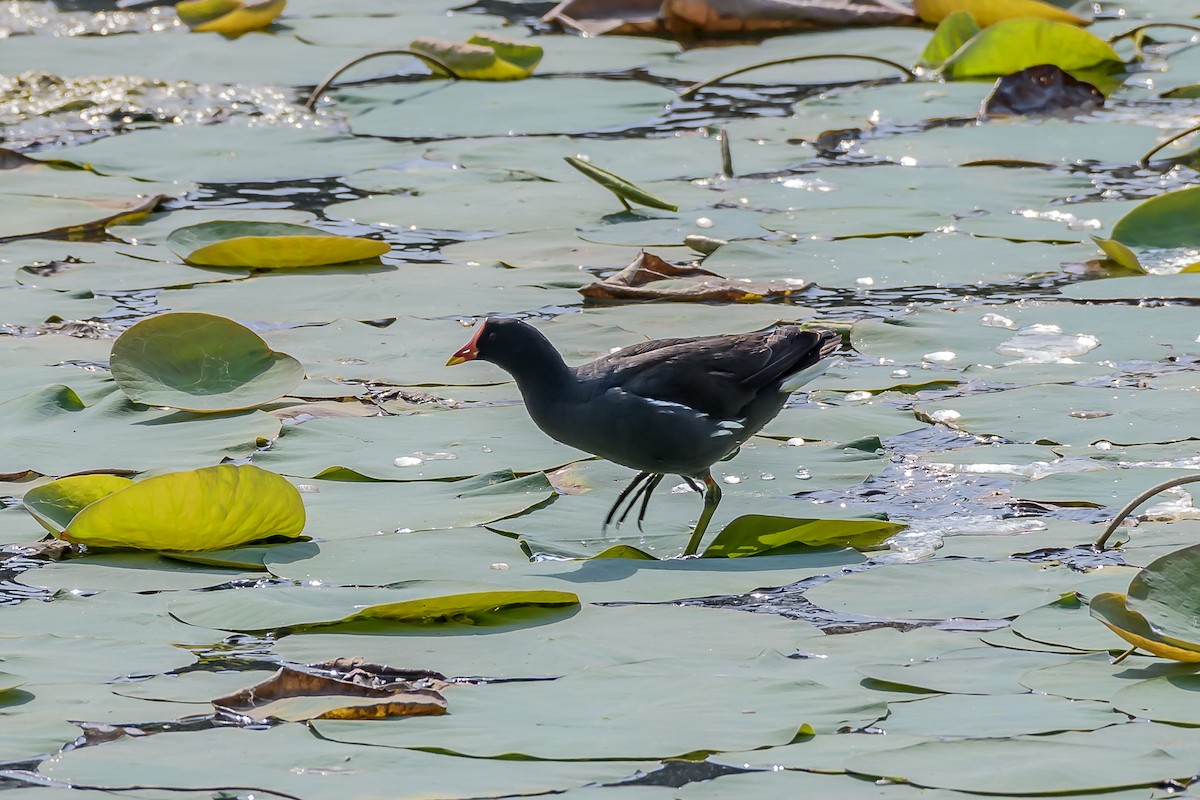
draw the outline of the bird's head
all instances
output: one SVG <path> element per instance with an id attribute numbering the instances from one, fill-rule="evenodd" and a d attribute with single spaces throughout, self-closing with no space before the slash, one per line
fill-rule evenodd
<path id="1" fill-rule="evenodd" d="M 520 352 L 522 342 L 528 339 L 525 329 L 533 330 L 523 322 L 513 319 L 487 318 L 482 322 L 469 342 L 453 354 L 447 362 L 447 367 L 474 360 L 494 361 L 497 355 L 507 352 Z"/>

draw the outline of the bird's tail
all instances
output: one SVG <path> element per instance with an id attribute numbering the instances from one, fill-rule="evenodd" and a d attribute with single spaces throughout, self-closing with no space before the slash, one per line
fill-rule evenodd
<path id="1" fill-rule="evenodd" d="M 788 393 L 794 392 L 804 385 L 818 377 L 826 371 L 832 362 L 828 357 L 834 354 L 841 343 L 841 337 L 832 331 L 824 330 L 809 331 L 816 334 L 819 338 L 808 356 L 816 362 L 789 375 L 783 382 L 781 386 L 781 391 Z"/>

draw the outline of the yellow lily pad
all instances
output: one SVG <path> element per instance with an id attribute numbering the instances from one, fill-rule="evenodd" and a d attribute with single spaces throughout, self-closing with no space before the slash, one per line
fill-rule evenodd
<path id="1" fill-rule="evenodd" d="M 1108 592 L 1094 595 L 1090 601 L 1090 613 L 1120 637 L 1135 647 L 1153 655 L 1178 661 L 1192 663 L 1200 663 L 1200 650 L 1196 650 L 1180 647 L 1166 640 L 1155 631 L 1147 619 L 1141 614 L 1128 608 L 1126 603 L 1127 595 Z"/>
<path id="2" fill-rule="evenodd" d="M 194 32 L 214 32 L 235 38 L 249 32 L 266 28 L 283 12 L 287 0 L 267 0 L 255 3 L 247 3 L 242 0 L 184 0 L 176 4 L 176 12 L 181 21 Z"/>
<path id="3" fill-rule="evenodd" d="M 359 262 L 376 258 L 388 252 L 391 247 L 384 241 L 335 235 L 303 225 L 267 222 L 217 220 L 177 229 L 166 240 L 172 250 L 187 263 L 195 266 L 270 269 L 323 266 Z"/>
<path id="4" fill-rule="evenodd" d="M 410 45 L 410 49 L 436 57 L 452 68 L 458 78 L 471 80 L 500 81 L 517 80 L 527 78 L 539 64 L 543 55 L 543 49 L 539 46 L 480 33 L 476 33 L 464 43 L 429 37 L 416 38 Z M 431 64 L 431 68 L 436 74 L 444 72 Z"/>
<path id="5" fill-rule="evenodd" d="M 275 536 L 294 538 L 301 536 L 305 522 L 305 511 L 299 491 L 283 477 L 253 465 L 227 465 L 163 474 L 136 482 L 108 475 L 85 475 L 61 479 L 25 493 L 24 506 L 45 528 L 66 541 L 92 546 L 185 551 L 215 550 Z"/>
<path id="6" fill-rule="evenodd" d="M 1075 25 L 1088 25 L 1090 21 L 1066 10 L 1039 0 L 914 0 L 913 7 L 916 14 L 926 23 L 938 24 L 956 12 L 968 12 L 981 29 L 1001 21 L 1020 18 L 1037 18 Z"/>

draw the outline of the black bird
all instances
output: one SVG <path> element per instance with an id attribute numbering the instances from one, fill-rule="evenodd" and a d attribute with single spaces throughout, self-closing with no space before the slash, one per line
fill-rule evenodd
<path id="1" fill-rule="evenodd" d="M 446 362 L 450 366 L 473 360 L 489 361 L 513 375 L 531 417 L 540 429 L 557 441 L 639 471 L 610 509 L 603 524 L 607 527 L 626 498 L 630 499 L 618 525 L 642 499 L 637 521 L 640 528 L 651 494 L 666 474 L 677 474 L 704 496 L 704 508 L 683 555 L 695 554 L 722 495 L 711 474 L 710 467 L 733 452 L 779 413 L 791 392 L 824 371 L 822 360 L 834 352 L 841 340 L 834 332 L 783 326 L 764 332 L 642 342 L 576 367 L 568 367 L 552 344 L 536 329 L 516 319 L 487 318 L 470 341 Z"/>

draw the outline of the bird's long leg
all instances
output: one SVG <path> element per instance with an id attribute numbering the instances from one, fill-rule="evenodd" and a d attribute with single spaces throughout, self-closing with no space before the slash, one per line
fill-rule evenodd
<path id="1" fill-rule="evenodd" d="M 629 484 L 625 487 L 609 510 L 602 525 L 602 533 L 606 530 L 619 508 L 626 498 L 637 486 L 650 477 L 654 473 L 646 472 L 639 472 Z"/>
<path id="2" fill-rule="evenodd" d="M 714 480 L 710 472 L 706 472 L 704 476 L 704 508 L 685 550 L 683 555 L 687 556 L 696 554 L 701 541 L 721 499 L 721 491 L 719 486 Z"/>
<path id="3" fill-rule="evenodd" d="M 653 491 L 665 476 L 662 474 L 656 474 L 645 487 L 642 505 L 641 505 L 637 519 L 637 524 L 639 532 L 643 530 L 642 525 Z"/>

